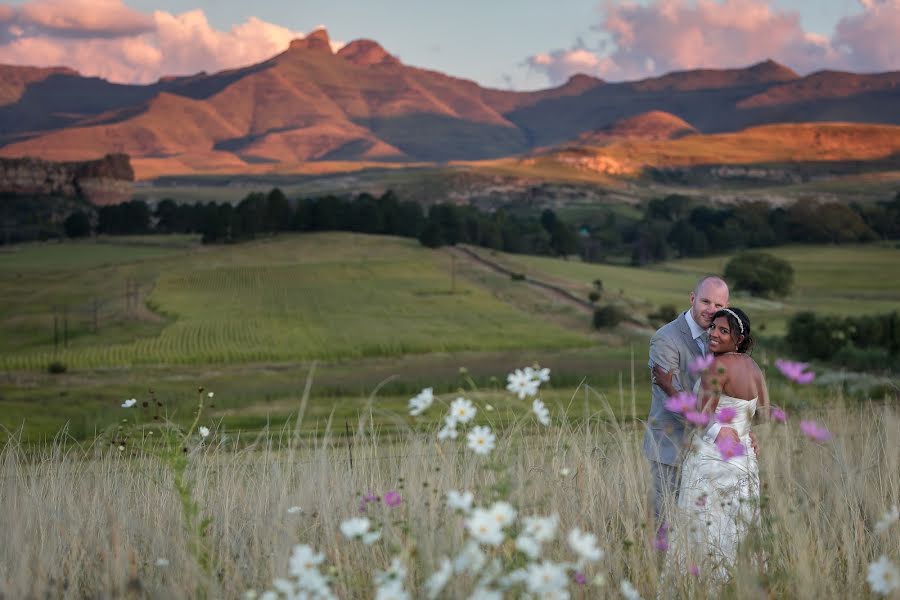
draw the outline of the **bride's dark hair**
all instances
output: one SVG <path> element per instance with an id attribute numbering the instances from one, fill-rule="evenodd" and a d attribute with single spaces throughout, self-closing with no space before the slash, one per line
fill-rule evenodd
<path id="1" fill-rule="evenodd" d="M 730 307 L 726 309 L 721 309 L 714 314 L 712 318 L 714 320 L 720 317 L 725 317 L 728 321 L 732 333 L 733 339 L 737 340 L 739 335 L 743 335 L 744 339 L 737 346 L 737 351 L 741 353 L 749 353 L 754 345 L 754 341 L 751 335 L 751 327 L 749 317 L 739 308 Z"/>

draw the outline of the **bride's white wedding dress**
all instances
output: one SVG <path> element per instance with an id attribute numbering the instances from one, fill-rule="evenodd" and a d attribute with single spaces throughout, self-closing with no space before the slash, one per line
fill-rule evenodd
<path id="1" fill-rule="evenodd" d="M 733 420 L 725 426 L 737 430 L 743 449 L 743 454 L 726 460 L 715 443 L 705 442 L 700 432 L 694 434 L 682 466 L 680 488 L 671 539 L 670 553 L 682 569 L 697 569 L 722 581 L 729 577 L 730 568 L 736 560 L 738 547 L 749 528 L 759 525 L 759 475 L 757 458 L 750 444 L 751 421 L 757 409 L 757 398 L 746 400 L 721 394 L 717 409 L 717 415 L 727 408 L 736 411 Z"/>

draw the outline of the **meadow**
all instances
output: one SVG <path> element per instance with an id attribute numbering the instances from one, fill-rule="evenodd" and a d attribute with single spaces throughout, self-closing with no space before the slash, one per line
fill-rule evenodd
<path id="1" fill-rule="evenodd" d="M 220 429 L 202 413 L 196 426 L 172 437 L 139 406 L 119 409 L 119 420 L 91 443 L 69 445 L 60 440 L 31 452 L 14 438 L 0 452 L 3 544 L 0 548 L 0 594 L 4 597 L 246 597 L 247 590 L 289 593 L 314 579 L 340 598 L 489 597 L 485 589 L 520 598 L 540 581 L 555 586 L 554 598 L 686 597 L 755 598 L 873 598 L 868 566 L 883 555 L 895 564 L 900 556 L 899 524 L 887 511 L 900 500 L 900 416 L 895 405 L 850 402 L 838 395 L 822 396 L 814 406 L 793 410 L 795 385 L 773 379 L 773 395 L 788 406 L 788 423 L 759 423 L 763 521 L 744 544 L 731 579 L 723 584 L 697 565 L 684 570 L 668 567 L 648 514 L 649 478 L 637 428 L 613 418 L 612 407 L 599 397 L 600 412 L 591 410 L 593 389 L 583 387 L 565 403 L 548 402 L 551 424 L 543 427 L 529 413 L 530 401 L 508 396 L 504 408 L 493 394 L 465 393 L 497 436 L 494 450 L 478 455 L 461 439 L 437 441 L 432 417 L 419 420 L 385 409 L 376 395 L 348 437 L 333 423 L 313 437 L 294 436 L 310 397 L 295 407 L 295 421 L 278 430 L 250 436 Z M 474 507 L 494 507 L 506 501 L 513 512 L 498 543 L 477 543 L 465 526 L 467 512 L 449 491 L 472 491 Z M 526 516 L 558 517 L 558 530 L 540 545 L 537 555 L 524 553 L 518 545 Z M 833 438 L 819 443 L 803 436 L 796 425 L 801 418 L 814 419 L 828 428 Z M 580 561 L 567 533 L 576 528 L 594 535 L 594 551 Z M 375 415 L 383 413 L 402 424 L 402 436 L 386 436 Z M 349 519 L 362 517 L 355 525 L 372 535 L 349 540 Z M 440 571 L 445 577 L 443 589 L 431 595 L 438 583 L 431 576 Z M 456 393 L 437 397 L 436 414 Z M 537 573 L 563 575 L 544 581 Z"/>
<path id="2" fill-rule="evenodd" d="M 71 439 L 88 440 L 116 413 L 123 398 L 148 399 L 152 393 L 166 401 L 169 417 L 181 423 L 189 417 L 195 388 L 202 385 L 219 395 L 208 413 L 228 428 L 258 431 L 284 424 L 304 391 L 307 374 L 314 373 L 314 401 L 303 431 L 312 435 L 328 418 L 354 423 L 375 388 L 385 406 L 398 411 L 415 391 L 429 385 L 447 393 L 472 380 L 485 392 L 498 389 L 496 375 L 515 365 L 541 363 L 554 371 L 553 401 L 561 400 L 584 381 L 609 400 L 618 418 L 629 419 L 645 415 L 649 393 L 642 358 L 653 323 L 646 317 L 665 303 L 681 308 L 697 275 L 721 269 L 727 257 L 674 262 L 642 269 L 475 251 L 533 277 L 558 284 L 585 298 L 597 278 L 604 282 L 603 302 L 623 303 L 636 323 L 602 331 L 591 330 L 591 313 L 455 254 L 421 248 L 413 241 L 386 237 L 330 233 L 271 238 L 234 246 L 201 246 L 191 236 L 155 236 L 25 245 L 0 254 L 0 382 L 1 442 L 20 429 L 23 441 L 48 440 L 65 425 Z M 769 335 L 781 332 L 786 316 L 799 309 L 872 312 L 890 310 L 900 299 L 897 278 L 888 277 L 899 250 L 888 246 L 782 248 L 773 250 L 793 263 L 797 272 L 797 292 L 784 302 L 737 298 Z M 774 358 L 763 343 L 756 355 L 764 366 Z M 47 373 L 53 361 L 65 365 L 66 373 Z M 876 378 L 864 375 L 859 383 L 871 384 Z M 843 378 L 831 383 L 850 390 Z"/>
<path id="3" fill-rule="evenodd" d="M 746 310 L 755 326 L 762 325 L 766 335 L 783 335 L 788 318 L 799 311 L 812 311 L 825 314 L 866 314 L 891 312 L 900 304 L 900 279 L 896 276 L 900 258 L 900 248 L 895 243 L 859 245 L 798 245 L 769 248 L 763 250 L 789 262 L 795 270 L 794 291 L 786 298 L 769 300 L 738 293 L 732 294 L 731 303 Z M 638 269 L 624 266 L 590 264 L 574 260 L 560 260 L 544 257 L 506 254 L 471 248 L 477 252 L 507 267 L 537 279 L 555 282 L 586 298 L 597 278 L 603 282 L 604 296 L 600 302 L 619 302 L 632 309 L 638 318 L 667 303 L 679 308 L 687 303 L 684 283 L 709 273 L 722 273 L 732 255 L 719 255 L 696 259 L 679 259 Z"/>

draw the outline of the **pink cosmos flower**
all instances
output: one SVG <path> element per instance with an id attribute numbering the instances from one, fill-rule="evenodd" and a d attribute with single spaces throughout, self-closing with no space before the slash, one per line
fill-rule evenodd
<path id="1" fill-rule="evenodd" d="M 689 363 L 688 368 L 691 373 L 694 374 L 707 370 L 711 366 L 715 359 L 714 355 L 712 353 L 708 353 L 704 356 L 699 356 Z"/>
<path id="2" fill-rule="evenodd" d="M 394 490 L 387 492 L 384 496 L 384 503 L 388 506 L 393 508 L 398 506 L 401 504 L 402 500 L 400 493 Z"/>
<path id="3" fill-rule="evenodd" d="M 586 585 L 587 581 L 586 576 L 581 571 L 576 571 L 573 575 L 573 579 L 576 584 L 581 585 Z"/>
<path id="4" fill-rule="evenodd" d="M 800 384 L 807 384 L 813 381 L 815 377 L 815 372 L 805 370 L 809 367 L 808 363 L 790 361 L 782 359 L 777 359 L 774 363 L 776 367 L 784 376 L 793 381 Z"/>
<path id="5" fill-rule="evenodd" d="M 706 494 L 702 494 L 695 502 L 695 505 L 700 508 L 702 508 L 706 506 L 706 504 L 708 496 Z"/>
<path id="6" fill-rule="evenodd" d="M 722 457 L 726 461 L 746 454 L 746 450 L 744 446 L 740 441 L 736 441 L 731 438 L 724 438 L 724 437 L 715 441 L 715 443 Z"/>
<path id="7" fill-rule="evenodd" d="M 815 441 L 820 442 L 825 442 L 831 439 L 832 435 L 826 427 L 814 421 L 802 420 L 799 424 L 800 429 L 806 436 Z"/>
<path id="8" fill-rule="evenodd" d="M 668 534 L 668 525 L 665 523 L 663 523 L 658 530 L 654 540 L 654 548 L 660 552 L 664 552 L 669 549 Z"/>
<path id="9" fill-rule="evenodd" d="M 716 419 L 719 423 L 724 424 L 731 423 L 736 415 L 736 409 L 729 407 L 725 407 L 716 412 Z"/>
<path id="10" fill-rule="evenodd" d="M 685 413 L 685 417 L 687 421 L 694 425 L 699 427 L 708 425 L 710 419 L 708 414 L 703 413 L 695 410 L 692 410 Z"/>
<path id="11" fill-rule="evenodd" d="M 781 409 L 777 407 L 773 407 L 771 411 L 771 416 L 773 420 L 783 423 L 787 421 L 786 413 Z"/>
<path id="12" fill-rule="evenodd" d="M 688 568 L 688 573 L 693 576 L 697 577 L 700 573 L 700 568 L 696 565 L 690 565 Z"/>
<path id="13" fill-rule="evenodd" d="M 666 401 L 665 406 L 666 409 L 672 412 L 676 412 L 685 414 L 689 411 L 696 409 L 697 405 L 697 397 L 693 394 L 685 392 L 681 392 L 676 395 L 671 397 Z"/>

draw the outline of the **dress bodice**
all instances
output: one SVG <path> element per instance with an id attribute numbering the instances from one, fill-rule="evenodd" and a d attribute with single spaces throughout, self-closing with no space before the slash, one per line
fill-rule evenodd
<path id="1" fill-rule="evenodd" d="M 722 394 L 719 398 L 716 414 L 720 415 L 724 409 L 728 408 L 735 411 L 735 415 L 731 421 L 723 426 L 732 428 L 736 430 L 739 436 L 743 438 L 749 434 L 752 419 L 755 414 L 757 407 L 758 398 L 756 397 L 751 400 L 741 399 Z"/>

